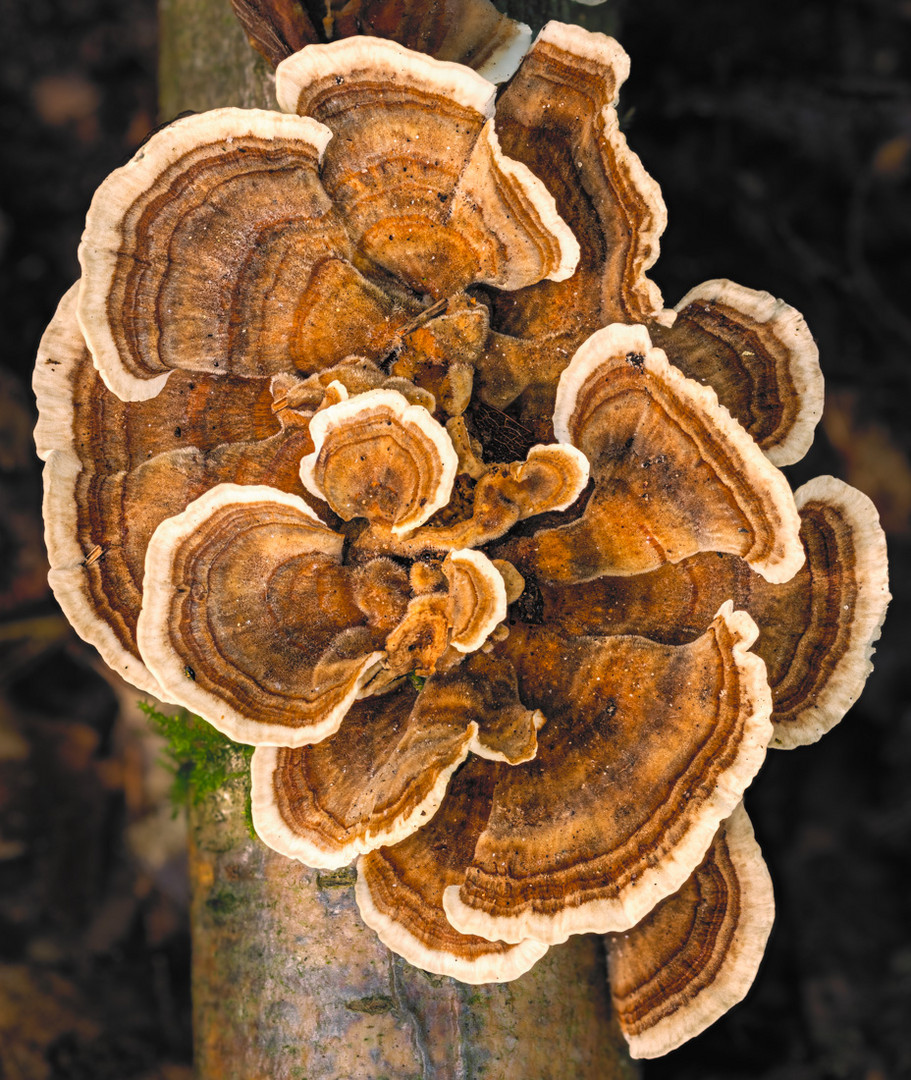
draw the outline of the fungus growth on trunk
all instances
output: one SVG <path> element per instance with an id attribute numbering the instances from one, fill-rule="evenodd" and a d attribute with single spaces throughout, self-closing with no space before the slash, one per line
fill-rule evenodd
<path id="1" fill-rule="evenodd" d="M 554 22 L 544 28 L 494 107 L 495 87 L 470 68 L 365 35 L 306 47 L 278 64 L 278 112 L 223 109 L 178 120 L 157 133 L 98 189 L 80 249 L 83 278 L 65 297 L 41 344 L 35 377 L 52 587 L 74 627 L 134 686 L 199 714 L 233 739 L 253 745 L 253 819 L 261 839 L 289 857 L 326 869 L 358 859 L 357 900 L 364 919 L 391 949 L 422 968 L 472 983 L 515 979 L 571 933 L 609 934 L 611 985 L 620 1022 L 636 1056 L 663 1054 L 700 1031 L 744 995 L 755 974 L 773 917 L 772 889 L 741 800 L 770 747 L 811 743 L 837 722 L 861 691 L 888 599 L 883 535 L 868 499 L 830 476 L 792 492 L 779 467 L 804 455 L 822 408 L 822 382 L 813 341 L 800 315 L 778 299 L 723 281 L 705 282 L 669 309 L 648 277 L 666 217 L 659 191 L 619 131 L 615 104 L 629 61 L 614 40 Z M 351 4 L 329 10 L 339 25 L 356 14 Z"/>

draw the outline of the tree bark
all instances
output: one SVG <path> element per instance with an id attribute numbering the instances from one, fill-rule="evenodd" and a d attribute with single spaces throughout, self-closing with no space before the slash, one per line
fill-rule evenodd
<path id="1" fill-rule="evenodd" d="M 550 951 L 527 975 L 507 984 L 471 986 L 420 971 L 388 951 L 359 918 L 353 895 L 354 870 L 318 872 L 277 854 L 249 835 L 244 813 L 245 783 L 235 779 L 190 811 L 190 835 L 193 1013 L 197 1076 L 209 1080 L 431 1080 L 633 1080 L 636 1074 L 610 1015 L 603 941 L 595 935 L 578 936 Z"/>
<path id="2" fill-rule="evenodd" d="M 203 1080 L 574 1080 L 631 1080 L 637 1075 L 610 1011 L 603 940 L 595 935 L 578 936 L 551 950 L 527 975 L 504 985 L 469 986 L 417 970 L 385 948 L 359 918 L 353 895 L 354 871 L 317 872 L 272 851 L 249 834 L 245 811 L 247 782 L 236 778 L 189 809 L 193 1012 L 196 1075 Z M 219 106 L 274 107 L 270 70 L 248 44 L 227 0 L 160 0 L 160 105 L 162 118 Z M 245 760 L 237 754 L 237 769 L 244 770 Z"/>

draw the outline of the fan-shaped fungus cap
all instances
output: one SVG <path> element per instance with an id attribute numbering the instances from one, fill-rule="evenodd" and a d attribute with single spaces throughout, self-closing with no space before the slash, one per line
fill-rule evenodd
<path id="1" fill-rule="evenodd" d="M 872 656 L 889 601 L 886 542 L 875 508 L 866 496 L 835 478 L 822 475 L 809 482 L 794 493 L 800 519 L 800 538 L 807 560 L 791 580 L 776 585 L 749 571 L 741 559 L 707 552 L 649 573 L 623 578 L 606 577 L 580 585 L 542 586 L 542 621 L 567 633 L 640 634 L 672 645 L 691 641 L 726 598 L 750 613 L 761 630 L 755 650 L 765 663 L 773 701 L 773 747 L 789 748 L 813 742 L 837 723 L 857 698 L 870 671 Z"/>
<path id="2" fill-rule="evenodd" d="M 497 626 L 507 617 L 507 593 L 504 578 L 499 569 L 482 553 L 468 549 L 450 552 L 443 564 L 443 570 L 449 582 L 449 591 L 453 607 L 451 645 L 461 653 L 473 652 L 482 645 Z"/>
<path id="3" fill-rule="evenodd" d="M 346 236 L 332 217 L 318 177 L 319 162 L 332 133 L 310 119 L 261 110 L 222 109 L 181 118 L 151 137 L 128 164 L 107 177 L 92 200 L 79 253 L 83 274 L 79 296 L 78 319 L 95 363 L 107 387 L 125 401 L 143 400 L 159 394 L 172 368 L 184 367 L 199 372 L 263 376 L 283 369 L 286 359 L 261 319 L 251 317 L 267 279 L 278 310 L 283 302 L 293 311 L 300 286 L 290 275 L 310 276 L 318 251 L 300 247 L 299 235 L 315 222 L 323 256 L 327 244 L 345 249 Z M 261 256 L 243 272 L 226 279 L 226 271 L 259 247 Z"/>
<path id="4" fill-rule="evenodd" d="M 163 698 L 164 691 L 140 657 L 135 630 L 141 606 L 145 553 L 151 534 L 163 520 L 182 511 L 189 502 L 220 482 L 268 483 L 278 489 L 300 488 L 297 476 L 300 457 L 310 446 L 305 429 L 283 431 L 271 408 L 269 380 L 175 374 L 158 397 L 128 405 L 107 390 L 97 372 L 76 320 L 77 285 L 63 299 L 39 346 L 34 382 L 40 417 L 35 434 L 39 454 L 44 460 L 44 519 L 51 571 L 49 580 L 57 598 L 76 630 L 97 648 L 114 670 L 145 692 Z"/>
<path id="5" fill-rule="evenodd" d="M 579 248 L 544 185 L 524 166 L 503 156 L 490 122 L 495 87 L 465 67 L 432 60 L 385 40 L 353 38 L 305 50 L 284 63 L 278 75 L 278 97 L 288 107 L 312 112 L 314 117 L 227 108 L 178 120 L 153 136 L 129 163 L 106 179 L 92 202 L 80 251 L 84 274 L 79 297 L 79 321 L 105 385 L 124 400 L 144 400 L 159 393 L 171 369 L 252 377 L 327 367 L 353 354 L 381 361 L 428 304 L 477 282 L 511 289 L 574 273 Z"/>
<path id="6" fill-rule="evenodd" d="M 806 564 L 794 578 L 776 589 L 758 582 L 749 606 L 765 629 L 757 651 L 765 660 L 773 696 L 775 732 L 771 745 L 786 749 L 814 742 L 838 723 L 859 696 L 872 668 L 872 658 L 890 599 L 886 540 L 874 504 L 860 491 L 831 476 L 820 476 L 806 483 L 794 493 L 801 520 L 801 539 L 807 554 Z"/>
<path id="7" fill-rule="evenodd" d="M 640 923 L 627 932 L 609 938 L 609 971 L 615 1013 L 635 1058 L 652 1058 L 667 1053 L 701 1032 L 742 999 L 755 978 L 774 918 L 773 886 L 742 804 L 722 826 L 702 862 L 680 891 L 658 904 Z"/>
<path id="8" fill-rule="evenodd" d="M 363 919 L 389 948 L 423 970 L 453 977 L 469 984 L 509 981 L 528 971 L 547 950 L 547 944 L 529 939 L 514 945 L 456 932 L 443 913 L 442 898 L 446 888 L 458 884 L 471 860 L 473 847 L 483 829 L 497 773 L 482 763 L 474 766 L 469 762 L 454 778 L 441 811 L 413 837 L 393 847 L 382 847 L 359 858 L 356 898 Z"/>
<path id="9" fill-rule="evenodd" d="M 376 390 L 339 402 L 315 414 L 309 425 L 315 450 L 301 462 L 301 479 L 307 489 L 326 502 L 344 520 L 365 516 L 370 523 L 388 526 L 395 537 L 414 530 L 448 502 L 459 461 L 446 430 L 422 406 L 410 405 L 402 395 L 392 390 Z"/>
<path id="10" fill-rule="evenodd" d="M 655 326 L 656 341 L 684 374 L 712 386 L 724 406 L 737 418 L 775 465 L 789 465 L 801 459 L 809 448 L 823 409 L 823 379 L 818 360 L 818 349 L 802 316 L 793 308 L 768 293 L 751 290 L 727 280 L 712 280 L 695 287 L 676 306 L 677 317 L 670 327 Z"/>
<path id="11" fill-rule="evenodd" d="M 517 695 L 515 673 L 502 663 L 478 653 L 454 669 L 430 674 L 419 693 L 410 685 L 353 703 L 337 733 L 319 743 L 295 748 L 259 746 L 253 756 L 253 816 L 258 834 L 276 850 L 317 867 L 340 867 L 358 854 L 397 843 L 428 824 L 442 803 L 452 776 L 470 754 L 511 764 L 532 759 L 537 750 L 536 735 L 544 720 L 540 713 L 524 708 Z"/>
<path id="12" fill-rule="evenodd" d="M 432 685 L 430 692 L 417 694 L 411 689 L 355 702 L 334 738 L 298 748 L 258 746 L 252 764 L 252 813 L 257 834 L 274 849 L 314 867 L 334 868 L 346 865 L 355 856 L 384 844 L 395 844 L 426 824 L 438 810 L 454 772 L 468 756 L 478 724 L 464 713 L 463 700 L 434 693 Z"/>
<path id="13" fill-rule="evenodd" d="M 368 628 L 352 626 L 359 613 L 341 562 L 343 537 L 326 527 L 300 498 L 266 487 L 221 484 L 158 527 L 149 544 L 137 636 L 142 656 L 170 699 L 186 706 L 237 741 L 292 746 L 317 741 L 334 731 L 384 655 Z"/>
<path id="14" fill-rule="evenodd" d="M 658 256 L 658 239 L 666 224 L 666 210 L 657 184 L 647 173 L 620 130 L 616 106 L 619 89 L 629 73 L 629 59 L 616 40 L 553 21 L 544 27 L 517 73 L 497 102 L 497 129 L 504 152 L 528 165 L 555 194 L 558 211 L 580 242 L 578 272 L 565 282 L 544 284 L 531 293 L 521 293 L 495 309 L 488 351 L 479 363 L 481 399 L 501 409 L 519 398 L 522 415 L 541 441 L 549 438 L 546 424 L 556 382 L 567 361 L 591 333 L 611 322 L 641 323 L 674 319 L 674 312 L 665 311 L 660 292 L 646 274 Z"/>
<path id="15" fill-rule="evenodd" d="M 788 483 L 717 400 L 713 390 L 683 377 L 651 343 L 645 327 L 614 324 L 592 335 L 560 377 L 554 419 L 555 436 L 580 448 L 592 464 L 596 487 L 579 521 L 537 534 L 535 558 L 544 576 L 552 580 L 585 580 L 603 575 L 642 573 L 667 562 L 676 562 L 700 550 L 736 552 L 769 581 L 788 581 L 805 559 L 798 537 L 799 521 Z"/>
<path id="16" fill-rule="evenodd" d="M 726 604 L 706 633 L 691 645 L 672 649 L 635 637 L 566 638 L 559 634 L 514 628 L 501 647 L 517 669 L 523 702 L 538 707 L 548 720 L 542 729 L 535 760 L 502 773 L 493 793 L 489 816 L 476 844 L 462 884 L 448 887 L 443 900 L 448 919 L 460 932 L 513 943 L 529 937 L 556 944 L 574 933 L 628 929 L 665 896 L 677 890 L 701 860 L 721 820 L 729 815 L 761 764 L 771 732 L 771 701 L 761 661 L 748 651 L 758 632 L 750 617 Z"/>

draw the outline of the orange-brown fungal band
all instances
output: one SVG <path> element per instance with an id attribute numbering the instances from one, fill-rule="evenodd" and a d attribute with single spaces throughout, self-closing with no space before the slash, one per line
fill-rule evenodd
<path id="1" fill-rule="evenodd" d="M 493 113 L 495 86 L 462 64 L 441 62 L 389 40 L 359 36 L 301 50 L 280 65 L 276 73 L 276 94 L 279 106 L 288 113 L 315 115 L 323 122 L 320 112 L 327 116 L 354 108 L 366 87 L 375 95 L 385 93 L 395 105 L 402 106 L 392 114 L 398 119 L 410 113 L 419 117 L 434 102 L 450 101 L 473 116 L 479 131 L 481 122 Z"/>
<path id="2" fill-rule="evenodd" d="M 301 499 L 270 488 L 222 484 L 195 501 L 184 512 L 161 523 L 149 544 L 138 633 L 140 652 L 170 699 L 185 706 L 237 741 L 256 744 L 296 746 L 320 740 L 335 730 L 382 657 L 375 635 L 360 623 L 347 576 L 339 565 L 343 538 L 324 525 Z"/>
<path id="3" fill-rule="evenodd" d="M 360 858 L 355 896 L 363 919 L 389 948 L 426 971 L 449 976 L 470 984 L 513 980 L 526 971 L 547 951 L 548 945 L 529 939 L 513 945 L 457 932 L 443 914 L 442 897 L 446 888 L 459 882 L 471 860 L 474 845 L 484 825 L 497 773 L 485 763 L 467 764 L 454 778 L 447 799 L 432 821 L 409 839 L 393 847 L 383 847 Z"/>
<path id="4" fill-rule="evenodd" d="M 83 269 L 78 308 L 79 322 L 99 372 L 110 390 L 126 401 L 144 400 L 159 393 L 172 369 L 251 376 L 269 375 L 282 369 L 297 314 L 300 289 L 322 257 L 345 253 L 349 239 L 332 212 L 319 178 L 319 160 L 332 133 L 310 119 L 260 110 L 223 109 L 179 119 L 153 136 L 128 164 L 111 174 L 98 190 L 89 211 L 79 254 Z M 275 302 L 265 320 L 261 298 L 267 287 Z"/>
<path id="5" fill-rule="evenodd" d="M 800 461 L 810 446 L 823 409 L 823 379 L 818 360 L 818 349 L 802 316 L 784 301 L 726 280 L 711 280 L 689 291 L 676 307 L 677 316 L 670 328 L 655 326 L 656 341 L 685 375 L 712 386 L 722 403 L 758 443 L 773 464 L 780 466 Z"/>
<path id="6" fill-rule="evenodd" d="M 642 921 L 626 933 L 610 936 L 608 964 L 614 1010 L 634 1058 L 652 1058 L 668 1053 L 709 1026 L 745 996 L 756 975 L 774 917 L 773 887 L 746 813 L 741 804 L 719 830 L 704 860 L 679 891 L 658 904 Z"/>
<path id="7" fill-rule="evenodd" d="M 582 580 L 608 574 L 640 573 L 704 550 L 737 553 L 770 582 L 787 581 L 805 560 L 798 538 L 799 520 L 787 480 L 765 458 L 751 439 L 720 405 L 713 391 L 683 377 L 651 343 L 646 327 L 614 324 L 594 334 L 576 354 L 560 379 L 554 416 L 555 436 L 580 448 L 592 464 L 596 487 L 580 521 L 540 536 L 539 544 L 546 577 Z M 573 555 L 560 557 L 566 547 Z"/>
<path id="8" fill-rule="evenodd" d="M 396 537 L 414 530 L 448 502 L 459 461 L 446 430 L 421 406 L 410 404 L 401 394 L 391 390 L 375 390 L 341 401 L 315 414 L 309 426 L 315 450 L 301 462 L 301 478 L 306 488 L 327 502 L 344 521 L 360 516 L 375 524 L 388 527 Z"/>
<path id="9" fill-rule="evenodd" d="M 272 414 L 268 380 L 219 379 L 177 372 L 157 398 L 126 404 L 107 390 L 96 371 L 76 320 L 76 285 L 64 297 L 40 344 L 34 380 L 40 418 L 34 434 L 39 455 L 46 460 L 44 479 L 44 515 L 53 591 L 76 629 L 127 680 L 144 691 L 163 698 L 163 690 L 141 660 L 136 642 L 136 624 L 141 606 L 145 551 L 150 537 L 161 520 L 178 513 L 215 483 L 243 478 L 248 482 L 267 481 L 281 489 L 296 484 L 297 461 L 307 445 L 305 430 L 278 439 L 280 426 Z"/>
<path id="10" fill-rule="evenodd" d="M 505 619 L 507 612 L 506 584 L 502 575 L 486 556 L 474 550 L 467 549 L 450 552 L 443 564 L 443 570 L 449 581 L 449 591 L 453 609 L 451 645 L 462 653 L 473 652 L 480 647 L 498 625 Z"/>
<path id="11" fill-rule="evenodd" d="M 448 888 L 443 901 L 449 919 L 459 931 L 514 943 L 528 937 L 556 944 L 573 933 L 627 929 L 682 884 L 702 858 L 720 822 L 729 815 L 762 763 L 771 733 L 771 701 L 762 662 L 749 651 L 757 632 L 751 618 L 726 604 L 706 633 L 693 644 L 673 649 L 633 637 L 567 639 L 547 633 L 511 634 L 503 646 L 516 666 L 522 700 L 547 716 L 534 761 L 502 773 L 494 793 L 492 808 L 462 885 Z"/>
<path id="12" fill-rule="evenodd" d="M 336 734 L 314 745 L 295 748 L 261 746 L 255 751 L 251 769 L 253 822 L 259 837 L 276 850 L 311 866 L 330 869 L 344 866 L 357 855 L 385 844 L 394 845 L 428 822 L 441 804 L 453 773 L 466 758 L 477 726 L 465 713 L 458 698 L 431 693 L 419 698 L 409 688 L 353 704 Z"/>
<path id="13" fill-rule="evenodd" d="M 839 722 L 858 697 L 872 669 L 872 657 L 889 601 L 886 540 L 874 505 L 864 494 L 832 476 L 820 476 L 802 486 L 794 495 L 801 517 L 801 539 L 808 556 L 804 568 L 790 581 L 776 589 L 759 586 L 751 606 L 765 628 L 758 652 L 764 657 L 775 703 L 773 747 L 790 748 L 814 742 Z"/>

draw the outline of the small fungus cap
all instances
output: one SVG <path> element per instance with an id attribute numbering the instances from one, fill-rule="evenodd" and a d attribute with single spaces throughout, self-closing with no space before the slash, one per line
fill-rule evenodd
<path id="1" fill-rule="evenodd" d="M 301 480 L 307 489 L 327 503 L 343 520 L 365 517 L 370 523 L 387 525 L 395 537 L 414 530 L 448 502 L 459 461 L 447 432 L 422 405 L 411 405 L 402 394 L 389 390 L 374 390 L 334 404 L 314 415 L 309 428 L 315 450 L 301 462 Z"/>
<path id="2" fill-rule="evenodd" d="M 772 883 L 742 803 L 720 828 L 700 866 L 679 892 L 659 904 L 631 931 L 609 937 L 609 969 L 614 1009 L 635 1058 L 653 1058 L 668 1053 L 704 1030 L 745 996 L 755 978 L 774 919 Z M 712 910 L 712 919 L 700 918 L 700 910 Z"/>

